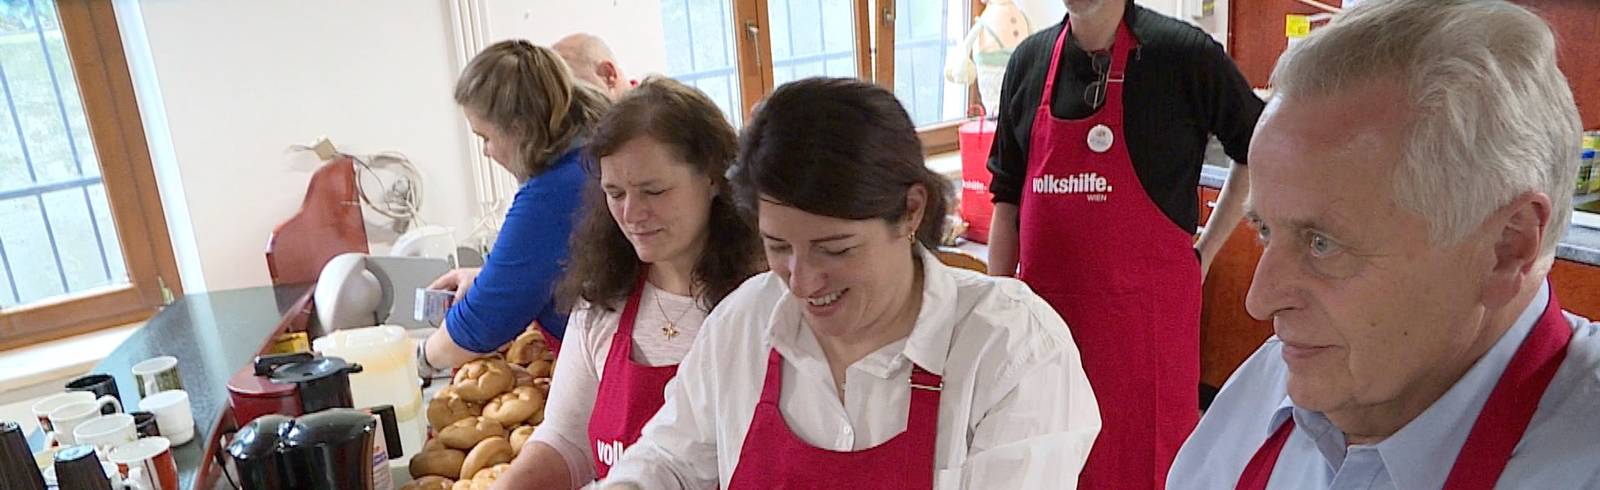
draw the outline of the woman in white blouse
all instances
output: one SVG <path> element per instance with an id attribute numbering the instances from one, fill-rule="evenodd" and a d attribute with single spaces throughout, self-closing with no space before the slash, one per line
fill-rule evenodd
<path id="1" fill-rule="evenodd" d="M 633 90 L 600 120 L 587 148 L 599 168 L 590 168 L 585 217 L 572 237 L 572 263 L 559 289 L 561 297 L 577 299 L 560 352 L 544 418 L 495 488 L 576 488 L 601 477 L 661 405 L 664 386 L 675 375 L 677 363 L 691 347 L 708 310 L 760 269 L 760 247 L 753 229 L 735 210 L 725 175 L 737 149 L 734 132 L 715 105 L 700 91 L 669 79 L 649 79 Z"/>
<path id="2" fill-rule="evenodd" d="M 739 208 L 756 217 L 771 272 L 751 278 L 713 311 L 667 392 L 664 405 L 602 483 L 609 488 L 1071 488 L 1101 425 L 1095 402 L 1067 327 L 1048 305 L 1019 281 L 945 267 L 928 251 L 940 238 L 950 190 L 945 180 L 925 167 L 915 128 L 893 94 L 876 86 L 847 79 L 808 79 L 781 86 L 760 107 L 742 134 L 740 157 L 730 176 Z"/>

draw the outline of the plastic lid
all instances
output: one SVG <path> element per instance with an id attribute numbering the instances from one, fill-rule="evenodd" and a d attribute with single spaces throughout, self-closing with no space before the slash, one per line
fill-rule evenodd
<path id="1" fill-rule="evenodd" d="M 228 382 L 228 390 L 233 393 L 248 398 L 279 398 L 292 395 L 297 387 L 291 383 L 277 383 L 265 377 L 255 376 L 250 367 L 246 367 L 235 374 Z"/>
<path id="2" fill-rule="evenodd" d="M 353 365 L 338 357 L 325 357 L 306 362 L 284 365 L 274 370 L 269 376 L 272 380 L 278 383 L 303 383 L 354 372 L 360 372 L 359 365 Z"/>

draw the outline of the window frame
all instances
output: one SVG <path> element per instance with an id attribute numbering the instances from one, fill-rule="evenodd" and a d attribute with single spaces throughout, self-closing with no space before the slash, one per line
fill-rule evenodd
<path id="1" fill-rule="evenodd" d="M 129 283 L 63 295 L 0 310 L 0 352 L 21 347 L 147 319 L 171 299 L 183 293 L 164 216 L 144 130 L 112 2 L 93 0 L 56 0 L 56 5 L 60 26 L 82 103 L 92 142 L 99 161 L 107 202 L 125 261 Z"/>
<path id="2" fill-rule="evenodd" d="M 731 0 L 733 8 L 737 65 L 736 72 L 739 81 L 741 105 L 746 121 L 753 106 L 774 89 L 769 20 L 767 0 Z M 857 74 L 871 74 L 862 78 L 892 90 L 894 85 L 895 47 L 895 0 L 853 0 L 855 27 Z M 958 150 L 958 128 L 964 120 L 954 120 L 917 127 L 925 155 L 930 155 Z M 969 12 L 974 20 L 984 7 L 981 0 L 970 0 Z M 978 99 L 976 84 L 968 84 L 968 104 Z"/>

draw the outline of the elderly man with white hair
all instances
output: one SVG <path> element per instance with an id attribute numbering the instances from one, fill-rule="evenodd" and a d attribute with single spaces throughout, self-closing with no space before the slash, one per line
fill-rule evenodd
<path id="1" fill-rule="evenodd" d="M 1545 280 L 1570 213 L 1581 125 L 1571 91 L 1557 66 L 1554 37 L 1545 22 L 1521 7 L 1499 0 L 1391 0 L 1363 2 L 1285 54 L 1273 74 L 1274 93 L 1259 124 L 1250 151 L 1253 186 L 1246 213 L 1266 248 L 1245 302 L 1253 317 L 1273 320 L 1275 334 L 1234 374 L 1178 455 L 1168 479 L 1173 488 L 1309 489 L 1600 488 L 1600 325 L 1563 311 Z"/>
<path id="2" fill-rule="evenodd" d="M 613 102 L 619 98 L 636 84 L 627 78 L 616 62 L 613 53 L 605 42 L 597 36 L 585 33 L 575 33 L 562 38 L 551 46 L 568 65 L 574 78 L 586 82 L 603 91 Z"/>

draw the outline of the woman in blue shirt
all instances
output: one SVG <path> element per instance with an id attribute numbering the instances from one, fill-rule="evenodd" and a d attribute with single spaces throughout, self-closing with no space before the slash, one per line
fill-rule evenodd
<path id="1" fill-rule="evenodd" d="M 568 241 L 584 181 L 580 144 L 609 104 L 602 93 L 572 81 L 564 65 L 554 52 L 521 40 L 498 42 L 471 59 L 457 83 L 454 95 L 475 134 L 484 140 L 484 154 L 507 169 L 521 182 L 489 257 L 481 269 L 457 269 L 437 279 L 429 288 L 455 290 L 456 301 L 447 314 L 444 327 L 427 340 L 420 359 L 424 369 L 448 369 L 500 348 L 537 321 L 553 344 L 562 338 L 567 320 L 554 301 L 553 290 L 567 258 Z"/>

